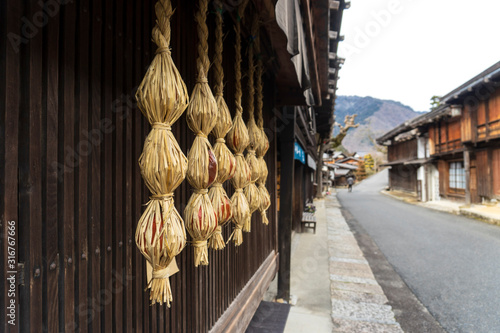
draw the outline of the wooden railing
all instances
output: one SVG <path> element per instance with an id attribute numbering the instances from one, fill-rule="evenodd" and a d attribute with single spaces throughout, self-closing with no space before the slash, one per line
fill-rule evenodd
<path id="1" fill-rule="evenodd" d="M 442 143 L 440 143 L 435 145 L 435 154 L 441 154 L 443 153 L 456 151 L 462 148 L 462 144 L 460 139 L 457 139 Z"/>

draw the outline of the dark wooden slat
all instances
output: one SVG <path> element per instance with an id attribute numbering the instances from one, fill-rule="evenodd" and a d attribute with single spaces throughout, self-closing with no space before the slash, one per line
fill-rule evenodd
<path id="1" fill-rule="evenodd" d="M 112 135 L 112 162 L 107 160 L 107 164 L 111 164 L 113 174 L 113 187 L 111 195 L 113 199 L 112 248 L 113 271 L 116 275 L 112 277 L 112 284 L 115 286 L 113 294 L 113 327 L 116 331 L 123 332 L 123 312 L 124 306 L 123 280 L 123 268 L 124 264 L 122 247 L 119 247 L 119 243 L 123 241 L 124 207 L 123 203 L 124 193 L 124 179 L 123 175 L 124 167 L 124 156 L 123 143 L 126 139 L 123 126 L 124 121 L 123 114 L 119 113 L 116 104 L 120 102 L 124 95 L 124 65 L 124 31 L 123 20 L 124 12 L 123 1 L 119 1 L 114 4 L 114 19 L 112 48 L 113 54 L 113 77 L 114 97 L 111 105 L 113 113 L 112 115 L 115 128 Z"/>
<path id="2" fill-rule="evenodd" d="M 153 43 L 151 41 L 151 32 L 155 21 L 154 18 L 154 2 L 152 1 L 146 4 L 143 9 L 143 16 L 142 34 L 143 38 L 142 51 L 143 58 L 142 60 L 143 68 L 142 70 L 144 75 L 152 59 L 151 52 Z M 156 310 L 150 306 L 149 295 L 149 291 L 141 292 L 143 308 L 143 332 L 153 332 L 154 330 L 155 318 L 153 318 L 153 314 Z M 145 271 L 146 264 L 145 263 L 144 257 L 141 256 L 140 263 L 139 265 L 143 283 L 142 290 L 147 286 L 147 283 Z M 149 133 L 150 129 L 148 122 L 143 120 L 141 129 L 143 138 Z M 148 199 L 148 190 L 143 185 L 141 188 L 141 193 L 142 203 L 146 203 Z"/>
<path id="3" fill-rule="evenodd" d="M 126 123 L 124 132 L 125 140 L 124 150 L 125 158 L 125 175 L 124 179 L 125 187 L 125 232 L 122 242 L 122 246 L 118 245 L 124 255 L 125 265 L 125 269 L 124 273 L 125 279 L 123 282 L 125 295 L 125 304 L 123 313 L 125 330 L 129 332 L 133 332 L 132 314 L 134 310 L 132 302 L 132 289 L 131 278 L 133 274 L 132 260 L 133 250 L 132 244 L 128 244 L 128 240 L 132 240 L 134 233 L 133 224 L 136 218 L 132 215 L 134 202 L 132 192 L 132 186 L 134 179 L 133 166 L 136 162 L 135 156 L 133 155 L 135 142 L 140 142 L 142 138 L 134 136 L 132 125 L 132 119 L 134 114 L 139 113 L 131 107 L 134 100 L 133 94 L 134 92 L 133 86 L 134 68 L 134 36 L 134 28 L 136 24 L 136 15 L 134 15 L 134 1 L 126 0 L 126 5 L 125 22 L 125 49 L 124 56 L 125 60 L 123 69 L 126 77 L 124 90 L 125 102 L 125 113 L 120 117 L 124 117 Z"/>
<path id="4" fill-rule="evenodd" d="M 74 242 L 75 228 L 75 209 L 74 205 L 75 187 L 75 169 L 78 165 L 79 161 L 78 157 L 75 153 L 75 140 L 74 133 L 75 115 L 74 111 L 75 107 L 75 101 L 74 97 L 75 89 L 75 28 L 76 8 L 75 4 L 69 4 L 61 8 L 63 21 L 62 61 L 64 65 L 62 68 L 62 83 L 60 90 L 62 101 L 62 109 L 60 115 L 64 122 L 59 122 L 63 127 L 62 131 L 63 137 L 59 141 L 60 148 L 64 157 L 63 161 L 68 170 L 64 174 L 63 181 L 62 218 L 59 222 L 59 227 L 60 233 L 63 237 L 63 254 L 60 258 L 63 269 L 62 284 L 64 300 L 60 305 L 63 306 L 63 311 L 60 315 L 63 321 L 65 329 L 71 329 L 76 320 L 74 311 L 75 303 L 75 264 Z"/>
<path id="5" fill-rule="evenodd" d="M 43 31 L 39 31 L 37 35 L 30 40 L 29 47 L 29 81 L 25 83 L 29 86 L 29 100 L 28 109 L 23 111 L 29 114 L 29 124 L 23 124 L 29 128 L 29 172 L 27 188 L 28 189 L 29 213 L 29 227 L 23 225 L 25 230 L 29 230 L 29 268 L 26 272 L 30 272 L 29 277 L 30 294 L 29 301 L 30 318 L 29 323 L 31 332 L 37 332 L 42 325 L 42 310 L 40 306 L 42 303 L 42 279 L 46 278 L 42 271 L 42 223 L 41 162 L 41 135 L 42 113 L 42 53 Z M 39 10 L 34 4 L 30 4 L 28 12 L 28 17 L 33 17 L 34 13 Z"/>
<path id="6" fill-rule="evenodd" d="M 270 283 L 274 277 L 276 269 L 276 255 L 273 250 L 267 257 L 266 259 L 249 280 L 247 285 L 242 290 L 240 294 L 234 300 L 230 306 L 210 332 L 239 332 L 244 330 L 249 323 L 262 298 Z"/>
<path id="7" fill-rule="evenodd" d="M 18 263 L 18 234 L 19 228 L 18 203 L 18 169 L 19 163 L 18 146 L 20 99 L 20 88 L 21 88 L 19 48 L 12 44 L 5 45 L 5 82 L 2 76 L 2 84 L 5 88 L 5 111 L 1 115 L 4 126 L 4 147 L 5 156 L 3 157 L 5 162 L 3 170 L 3 188 L 5 191 L 2 196 L 2 233 L 7 236 L 9 224 L 3 221 L 15 221 L 17 231 L 15 237 L 15 263 Z M 6 31 L 11 32 L 17 36 L 21 36 L 20 25 L 20 19 L 23 15 L 23 6 L 21 2 L 7 2 L 5 8 L 7 13 L 5 20 L 1 22 L 6 25 Z M 2 329 L 6 332 L 16 332 L 19 328 L 19 318 L 16 318 L 15 327 L 7 323 L 7 314 L 11 311 L 6 308 L 13 299 L 16 305 L 16 313 L 19 313 L 19 295 L 16 293 L 15 297 L 9 297 L 7 292 L 4 292 L 2 300 Z M 2 259 L 4 263 L 8 263 L 8 243 L 2 242 L 2 249 L 3 255 Z M 4 275 L 2 281 L 4 291 L 9 290 L 9 283 Z M 4 271 L 2 275 L 8 273 Z M 4 39 L 3 43 L 8 41 Z"/>
<path id="8" fill-rule="evenodd" d="M 59 296 L 58 279 L 61 267 L 59 261 L 58 216 L 58 188 L 59 178 L 62 179 L 65 171 L 64 165 L 58 162 L 59 112 L 59 63 L 60 27 L 60 14 L 58 13 L 50 21 L 46 27 L 47 35 L 45 44 L 46 52 L 46 62 L 47 72 L 46 83 L 47 88 L 46 105 L 46 118 L 45 122 L 46 126 L 46 161 L 47 165 L 46 169 L 45 202 L 45 259 L 49 268 L 45 273 L 46 279 L 46 299 L 44 302 L 47 308 L 46 320 L 46 327 L 49 332 L 59 332 Z"/>
<path id="9" fill-rule="evenodd" d="M 91 228 L 89 232 L 91 246 L 89 250 L 91 286 L 90 299 L 92 302 L 89 324 L 89 331 L 94 332 L 101 332 L 102 312 L 102 306 L 100 303 L 101 287 L 101 267 L 100 262 L 104 249 L 101 243 L 100 237 L 101 201 L 101 177 L 100 170 L 101 162 L 102 137 L 99 133 L 101 118 L 101 83 L 102 75 L 101 50 L 103 46 L 103 42 L 102 35 L 104 28 L 101 3 L 97 1 L 92 1 L 90 14 L 91 20 L 90 66 L 91 72 L 90 80 L 91 82 L 91 116 L 91 129 L 98 134 L 91 140 L 97 140 L 91 155 L 91 167 L 90 171 L 91 179 L 91 187 L 89 195 L 91 202 L 90 212 L 89 216 L 91 223 Z"/>
<path id="10" fill-rule="evenodd" d="M 5 152 L 6 148 L 5 146 L 6 140 L 5 136 L 6 128 L 6 82 L 6 57 L 7 39 L 3 38 L 0 42 L 0 125 L 0 192 L 2 199 L 0 199 L 0 221 L 2 221 L 2 225 L 0 227 L 0 234 L 4 235 L 8 224 L 3 221 L 6 221 L 4 196 L 6 188 L 5 187 L 5 169 L 6 157 Z M 7 5 L 5 1 L 0 4 L 0 35 L 7 36 L 7 20 L 6 16 L 7 10 Z M 0 288 L 0 306 L 2 309 L 6 309 L 5 303 L 6 291 L 6 284 L 4 283 L 2 288 Z M 0 257 L 6 265 L 7 263 L 4 256 L 5 241 L 5 237 L 0 237 Z M 2 310 L 0 313 L 0 328 L 6 329 L 6 310 Z M 0 281 L 6 281 L 5 270 L 0 270 Z"/>
<path id="11" fill-rule="evenodd" d="M 137 161 L 142 149 L 142 116 L 138 109 L 135 109 L 132 115 L 134 120 L 133 123 L 133 129 L 135 142 L 134 149 L 134 156 L 133 171 L 134 177 L 132 193 L 134 202 L 133 217 L 134 215 L 132 237 L 127 242 L 127 249 L 130 249 L 134 257 L 133 264 L 133 270 L 135 279 L 133 282 L 133 306 L 135 310 L 133 312 L 133 331 L 143 331 L 143 326 L 144 310 L 142 306 L 144 284 L 142 278 L 142 267 L 143 257 L 135 245 L 135 229 L 139 218 L 142 212 L 142 187 L 140 171 Z M 138 85 L 142 79 L 143 71 L 143 65 L 142 44 L 144 37 L 142 23 L 144 22 L 143 18 L 144 4 L 134 1 L 136 17 L 134 39 L 134 84 Z"/>
<path id="12" fill-rule="evenodd" d="M 115 131 L 115 124 L 111 124 L 109 131 L 103 131 L 103 141 L 101 155 L 101 193 L 103 193 L 101 200 L 101 217 L 100 221 L 101 237 L 103 248 L 101 260 L 101 281 L 103 290 L 102 294 L 106 293 L 112 297 L 112 269 L 113 271 L 112 261 L 113 201 L 118 194 L 114 194 L 113 185 L 113 159 L 114 161 L 112 133 Z M 113 83 L 113 22 L 115 1 L 107 1 L 102 3 L 104 14 L 102 59 L 103 71 L 102 84 L 101 88 L 102 100 L 101 119 L 108 122 L 113 121 L 112 109 L 113 95 L 112 85 Z M 104 332 L 111 332 L 113 325 L 113 298 L 105 300 L 104 296 L 101 300 L 103 309 L 101 327 Z"/>
<path id="13" fill-rule="evenodd" d="M 81 159 L 78 169 L 78 194 L 76 202 L 78 214 L 77 233 L 75 257 L 75 262 L 78 275 L 78 302 L 75 309 L 78 322 L 78 328 L 83 331 L 87 330 L 89 322 L 89 314 L 85 310 L 89 308 L 88 300 L 89 292 L 88 284 L 89 282 L 89 256 L 91 256 L 89 249 L 89 220 L 88 215 L 90 203 L 88 199 L 91 181 L 90 170 L 90 160 L 89 155 L 93 153 L 94 148 L 88 137 L 90 112 L 89 103 L 89 87 L 90 69 L 88 60 L 90 57 L 90 47 L 89 34 L 90 30 L 89 1 L 81 1 L 79 4 L 78 13 L 79 17 L 77 55 L 78 55 L 77 72 L 78 110 L 79 114 L 78 121 L 79 125 L 76 131 L 78 145 L 77 150 Z"/>

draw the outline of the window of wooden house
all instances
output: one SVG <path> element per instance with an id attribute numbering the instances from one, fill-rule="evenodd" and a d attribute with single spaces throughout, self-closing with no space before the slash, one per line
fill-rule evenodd
<path id="1" fill-rule="evenodd" d="M 449 165 L 449 188 L 450 192 L 457 192 L 462 193 L 465 189 L 465 174 L 464 165 L 463 161 L 458 161 L 456 162 L 450 162 Z"/>

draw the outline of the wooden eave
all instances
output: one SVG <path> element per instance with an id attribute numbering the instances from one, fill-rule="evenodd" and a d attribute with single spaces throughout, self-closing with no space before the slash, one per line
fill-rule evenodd
<path id="1" fill-rule="evenodd" d="M 312 12 L 312 19 L 314 23 L 315 48 L 317 53 L 318 83 L 321 89 L 321 99 L 325 99 L 330 94 L 328 90 L 329 56 L 330 56 L 329 43 L 330 7 L 330 0 L 313 1 Z"/>
<path id="2" fill-rule="evenodd" d="M 329 2 L 326 0 L 321 1 L 317 0 L 313 2 L 309 0 L 304 0 L 302 3 L 302 10 L 304 19 L 305 27 L 306 38 L 307 48 L 309 59 L 309 65 L 311 77 L 310 79 L 311 83 L 311 86 L 315 100 L 315 105 L 320 106 L 322 102 L 322 98 L 319 75 L 318 66 L 318 56 L 322 53 L 318 53 L 317 50 L 316 45 L 318 42 L 315 38 L 315 34 L 313 31 L 313 27 L 312 20 L 315 19 L 311 11 L 311 7 L 316 7 Z M 328 18 L 328 15 L 325 16 Z M 316 19 L 314 22 L 316 23 Z"/>
<path id="3" fill-rule="evenodd" d="M 290 55 L 287 50 L 287 36 L 279 26 L 276 20 L 275 7 L 275 1 L 271 0 L 255 0 L 254 4 L 260 15 L 261 22 L 265 22 L 263 26 L 267 33 L 272 47 L 277 65 L 275 77 L 276 89 L 276 105 L 280 106 L 285 105 L 307 105 L 306 100 L 298 77 Z"/>

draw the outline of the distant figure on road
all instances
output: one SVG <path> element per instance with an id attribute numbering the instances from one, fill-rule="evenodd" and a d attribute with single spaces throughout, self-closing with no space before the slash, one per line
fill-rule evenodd
<path id="1" fill-rule="evenodd" d="M 352 186 L 354 183 L 354 178 L 351 176 L 347 178 L 348 188 L 348 192 L 352 192 Z"/>

